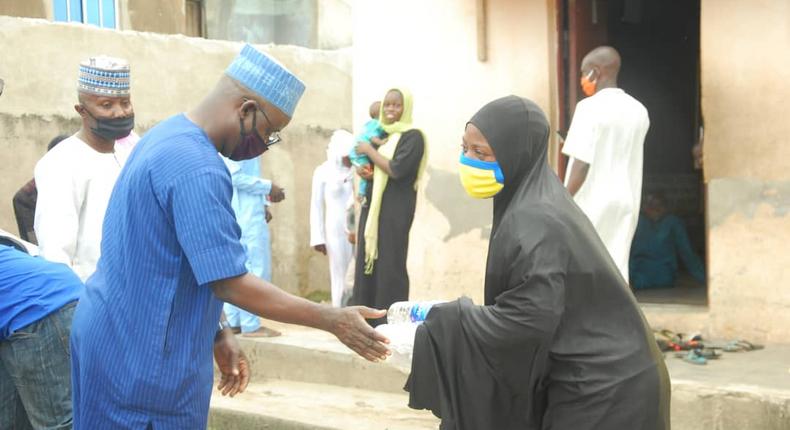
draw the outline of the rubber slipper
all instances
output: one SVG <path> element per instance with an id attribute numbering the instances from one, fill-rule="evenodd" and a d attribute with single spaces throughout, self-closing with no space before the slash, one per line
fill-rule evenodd
<path id="1" fill-rule="evenodd" d="M 707 360 L 704 356 L 699 355 L 693 350 L 692 350 L 685 354 L 681 353 L 676 354 L 676 357 L 681 358 L 682 360 L 692 364 L 699 365 L 707 365 Z"/>
<path id="2" fill-rule="evenodd" d="M 717 359 L 721 357 L 721 352 L 716 348 L 702 347 L 704 348 L 700 348 L 693 350 L 696 354 L 707 359 Z"/>
<path id="3" fill-rule="evenodd" d="M 746 340 L 741 339 L 736 341 L 738 345 L 742 347 L 744 351 L 751 351 L 763 349 L 764 347 L 763 345 L 755 344 L 750 342 Z"/>

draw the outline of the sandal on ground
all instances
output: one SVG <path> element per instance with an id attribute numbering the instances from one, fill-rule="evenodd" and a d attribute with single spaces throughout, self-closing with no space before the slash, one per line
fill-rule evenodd
<path id="1" fill-rule="evenodd" d="M 731 352 L 741 352 L 759 350 L 764 348 L 764 345 L 755 344 L 745 340 L 741 339 L 735 340 L 729 342 L 723 347 L 724 351 Z"/>
<path id="2" fill-rule="evenodd" d="M 677 358 L 681 358 L 682 360 L 692 364 L 699 365 L 703 365 L 707 364 L 707 360 L 703 355 L 697 354 L 696 350 L 691 350 L 686 353 L 677 353 L 676 356 Z"/>
<path id="3" fill-rule="evenodd" d="M 693 350 L 696 354 L 707 359 L 716 359 L 720 358 L 722 354 L 719 350 L 719 348 L 704 347 Z"/>

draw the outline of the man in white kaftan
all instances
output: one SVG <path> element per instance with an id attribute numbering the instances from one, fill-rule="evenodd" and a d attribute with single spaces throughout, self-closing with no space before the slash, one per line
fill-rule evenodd
<path id="1" fill-rule="evenodd" d="M 64 140 L 45 155 L 36 165 L 35 177 L 38 193 L 34 225 L 41 256 L 48 260 L 67 264 L 84 281 L 94 272 L 100 255 L 103 219 L 113 187 L 133 145 L 140 138 L 132 132 L 134 125 L 134 114 L 129 91 L 129 65 L 125 60 L 108 57 L 94 57 L 81 63 L 78 84 L 79 103 L 74 107 L 82 118 L 82 127 L 76 134 Z M 116 139 L 126 142 L 124 148 L 116 147 Z"/>
<path id="2" fill-rule="evenodd" d="M 327 151 L 327 160 L 316 168 L 313 175 L 310 217 L 311 227 L 311 235 L 310 246 L 328 256 L 329 260 L 332 306 L 341 307 L 347 270 L 353 256 L 353 249 L 347 229 L 347 218 L 349 203 L 353 204 L 353 173 L 348 155 L 354 144 L 354 136 L 346 130 L 337 130 L 332 135 Z"/>
<path id="3" fill-rule="evenodd" d="M 617 87 L 617 76 L 620 66 L 620 56 L 612 47 L 599 47 L 587 54 L 582 63 L 582 87 L 589 97 L 578 102 L 563 150 L 571 159 L 566 177 L 566 186 L 578 205 L 591 221 L 625 280 L 628 281 L 628 262 L 631 244 L 636 228 L 640 207 L 643 165 L 643 146 L 649 123 L 648 111 L 641 103 Z"/>

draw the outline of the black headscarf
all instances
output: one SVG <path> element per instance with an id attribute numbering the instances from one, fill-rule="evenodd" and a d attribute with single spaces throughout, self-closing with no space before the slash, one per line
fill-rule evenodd
<path id="1" fill-rule="evenodd" d="M 663 361 L 645 321 L 631 293 L 589 221 L 576 205 L 546 161 L 549 126 L 544 114 L 534 102 L 511 95 L 488 103 L 469 121 L 478 128 L 491 146 L 505 178 L 503 189 L 494 197 L 494 217 L 485 278 L 485 306 L 476 306 L 467 298 L 435 306 L 416 334 L 412 372 L 407 383 L 412 408 L 431 410 L 442 419 L 442 429 L 474 430 L 485 429 L 635 429 L 654 430 L 668 428 L 669 386 Z"/>

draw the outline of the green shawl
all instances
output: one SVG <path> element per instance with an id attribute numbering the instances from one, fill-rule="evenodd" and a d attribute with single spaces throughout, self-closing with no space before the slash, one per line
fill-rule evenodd
<path id="1" fill-rule="evenodd" d="M 374 166 L 372 195 L 367 220 L 364 231 L 365 245 L 365 274 L 372 274 L 375 262 L 378 257 L 378 242 L 379 218 L 383 195 L 390 177 L 379 166 Z M 387 142 L 377 150 L 387 161 L 392 159 L 396 150 L 401 134 L 412 129 L 412 116 L 413 100 L 410 92 L 401 88 L 391 88 L 384 95 L 394 90 L 401 93 L 403 100 L 403 112 L 399 120 L 391 124 L 385 124 L 381 122 L 383 128 L 389 135 Z M 428 152 L 426 144 L 414 186 L 416 191 L 427 163 Z M 379 121 L 383 116 L 383 101 L 379 113 Z"/>

